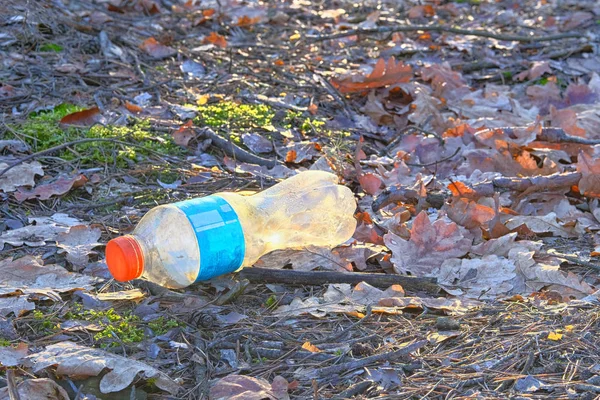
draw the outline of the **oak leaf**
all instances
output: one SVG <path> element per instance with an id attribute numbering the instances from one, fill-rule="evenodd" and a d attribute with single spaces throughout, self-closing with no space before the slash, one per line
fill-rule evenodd
<path id="1" fill-rule="evenodd" d="M 383 58 L 379 59 L 372 72 L 367 76 L 355 76 L 339 80 L 332 80 L 332 84 L 342 93 L 361 92 L 370 89 L 378 88 L 399 83 L 407 82 L 412 78 L 413 74 L 412 69 L 410 65 L 406 65 L 401 62 L 396 62 L 393 56 L 386 62 Z"/>

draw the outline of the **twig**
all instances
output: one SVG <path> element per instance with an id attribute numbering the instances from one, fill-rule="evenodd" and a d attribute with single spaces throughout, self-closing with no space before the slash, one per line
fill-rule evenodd
<path id="1" fill-rule="evenodd" d="M 425 346 L 429 342 L 426 340 L 421 340 L 397 350 L 367 357 L 361 359 L 348 362 L 318 369 L 309 374 L 318 377 L 328 376 L 345 372 L 349 372 L 366 366 L 373 363 L 386 360 L 387 361 L 392 361 L 398 358 L 409 354 Z"/>
<path id="2" fill-rule="evenodd" d="M 85 143 L 101 141 L 130 146 L 142 149 L 167 160 L 175 162 L 181 161 L 161 153 L 147 148 L 141 145 L 124 141 L 106 138 L 88 138 L 84 139 L 81 139 L 61 144 L 45 150 L 34 153 L 23 158 L 10 165 L 0 172 L 0 177 L 13 168 L 25 162 L 47 154 L 53 153 L 74 145 Z"/>
<path id="3" fill-rule="evenodd" d="M 19 394 L 16 382 L 14 369 L 7 369 L 6 374 L 8 393 L 10 400 L 21 400 L 20 394 Z"/>
<path id="4" fill-rule="evenodd" d="M 450 160 L 456 156 L 461 150 L 461 147 L 458 147 L 455 152 L 451 155 L 449 156 L 433 162 L 421 164 L 419 163 L 404 163 L 408 166 L 419 167 L 425 167 L 439 164 L 440 163 Z"/>
<path id="5" fill-rule="evenodd" d="M 196 131 L 199 136 L 211 139 L 212 144 L 219 148 L 229 156 L 243 162 L 264 166 L 271 168 L 279 164 L 276 160 L 271 160 L 256 156 L 241 148 L 232 142 L 221 137 L 209 128 L 196 129 Z"/>
<path id="6" fill-rule="evenodd" d="M 354 329 L 362 324 L 371 317 L 372 313 L 372 308 L 370 304 L 367 307 L 366 313 L 363 318 L 360 319 L 345 329 L 335 334 L 329 336 L 323 339 L 312 341 L 312 344 L 316 344 L 315 345 L 324 343 L 333 342 L 339 339 Z"/>
<path id="7" fill-rule="evenodd" d="M 558 258 L 563 259 L 573 264 L 579 265 L 597 270 L 600 270 L 600 265 L 582 260 L 578 257 L 576 257 L 553 251 L 551 252 L 542 252 L 537 254 L 554 257 Z"/>
<path id="8" fill-rule="evenodd" d="M 305 271 L 281 270 L 265 268 L 252 267 L 244 269 L 238 273 L 238 277 L 242 279 L 247 279 L 253 283 L 281 283 L 293 285 L 320 285 L 330 283 L 340 283 L 357 284 L 361 282 L 365 282 L 373 286 L 382 288 L 386 288 L 397 283 L 407 290 L 415 292 L 420 291 L 437 294 L 440 291 L 435 278 L 420 278 L 391 274 L 348 272 L 326 271 Z"/>
<path id="9" fill-rule="evenodd" d="M 490 31 L 479 29 L 475 30 L 471 30 L 440 25 L 399 25 L 395 26 L 366 29 L 355 29 L 329 35 L 311 36 L 307 36 L 308 39 L 316 42 L 334 39 L 356 35 L 366 35 L 383 33 L 404 32 L 424 31 L 433 32 L 443 32 L 482 37 L 506 41 L 529 42 L 538 42 L 551 41 L 569 38 L 581 38 L 583 34 L 577 33 L 567 33 L 539 36 L 525 36 L 502 34 L 494 33 Z"/>
<path id="10" fill-rule="evenodd" d="M 359 394 L 362 394 L 368 390 L 375 382 L 367 380 L 358 383 L 351 386 L 347 389 L 339 394 L 333 397 L 334 400 L 350 399 Z"/>

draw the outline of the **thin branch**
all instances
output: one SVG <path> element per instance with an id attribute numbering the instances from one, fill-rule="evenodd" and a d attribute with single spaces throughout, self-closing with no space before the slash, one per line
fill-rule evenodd
<path id="1" fill-rule="evenodd" d="M 566 33 L 550 35 L 536 36 L 524 36 L 505 34 L 499 34 L 486 30 L 479 29 L 473 30 L 452 27 L 440 25 L 400 25 L 386 27 L 367 29 L 355 29 L 328 35 L 312 36 L 308 36 L 308 39 L 316 42 L 334 39 L 356 35 L 366 35 L 382 33 L 405 32 L 423 31 L 434 32 L 443 32 L 482 37 L 506 41 L 529 42 L 540 42 L 551 41 L 569 38 L 582 38 L 582 33 Z"/>
<path id="2" fill-rule="evenodd" d="M 455 152 L 451 155 L 449 156 L 433 162 L 423 164 L 415 163 L 404 163 L 408 166 L 419 167 L 425 167 L 439 164 L 440 163 L 450 160 L 456 156 L 461 150 L 461 147 L 458 147 Z"/>

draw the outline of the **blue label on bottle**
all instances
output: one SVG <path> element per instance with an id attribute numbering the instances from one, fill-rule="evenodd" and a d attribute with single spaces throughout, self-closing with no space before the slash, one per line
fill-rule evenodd
<path id="1" fill-rule="evenodd" d="M 200 250 L 200 267 L 196 282 L 235 271 L 242 265 L 245 253 L 245 244 L 243 231 L 238 216 L 231 206 L 223 198 L 216 196 L 209 196 L 176 203 L 173 204 L 184 212 L 191 224 L 195 232 Z"/>

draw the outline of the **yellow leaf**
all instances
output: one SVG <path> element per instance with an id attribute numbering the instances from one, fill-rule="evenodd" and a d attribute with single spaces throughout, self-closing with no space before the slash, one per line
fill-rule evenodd
<path id="1" fill-rule="evenodd" d="M 317 353 L 322 351 L 308 341 L 302 345 L 302 348 L 312 353 Z"/>
<path id="2" fill-rule="evenodd" d="M 300 39 L 301 37 L 300 33 L 297 32 L 295 33 L 291 36 L 290 36 L 289 40 L 291 41 L 295 41 Z"/>
<path id="3" fill-rule="evenodd" d="M 549 340 L 558 341 L 562 339 L 563 334 L 555 332 L 551 332 L 548 334 L 548 338 Z"/>
<path id="4" fill-rule="evenodd" d="M 358 318 L 361 319 L 365 317 L 365 314 L 362 313 L 357 311 L 351 311 L 344 313 L 349 316 L 353 316 Z"/>
<path id="5" fill-rule="evenodd" d="M 565 331 L 568 333 L 572 332 L 574 329 L 575 328 L 574 325 L 569 325 L 565 326 Z"/>
<path id="6" fill-rule="evenodd" d="M 207 104 L 208 100 L 210 99 L 210 95 L 206 94 L 205 94 L 201 96 L 197 99 L 197 104 L 199 105 L 203 105 Z"/>

